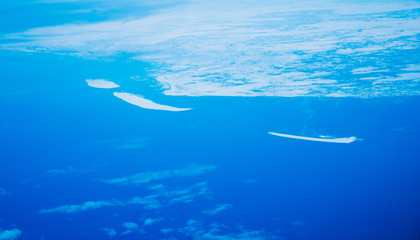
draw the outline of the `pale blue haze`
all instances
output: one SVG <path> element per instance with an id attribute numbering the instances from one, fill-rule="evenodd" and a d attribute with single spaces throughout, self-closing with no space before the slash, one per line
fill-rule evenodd
<path id="1" fill-rule="evenodd" d="M 420 102 L 419 1 L 250 1 L 244 1 L 28 0 L 16 1 L 4 0 L 0 5 L 0 240 L 27 239 L 51 239 L 264 240 L 392 240 L 420 240 Z"/>

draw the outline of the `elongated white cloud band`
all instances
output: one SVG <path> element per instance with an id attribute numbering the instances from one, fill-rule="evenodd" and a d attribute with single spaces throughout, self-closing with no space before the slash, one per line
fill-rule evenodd
<path id="1" fill-rule="evenodd" d="M 87 79 L 86 81 L 88 85 L 88 86 L 96 88 L 100 88 L 107 89 L 116 88 L 120 87 L 120 86 L 113 82 L 107 80 L 101 79 Z"/>
<path id="2" fill-rule="evenodd" d="M 285 134 L 270 132 L 268 132 L 269 134 L 282 137 L 289 138 L 304 140 L 320 142 L 335 143 L 351 143 L 357 140 L 357 138 L 352 136 L 353 137 L 343 138 L 317 138 L 300 136 Z"/>
<path id="3" fill-rule="evenodd" d="M 152 101 L 136 95 L 128 93 L 120 92 L 114 92 L 113 95 L 131 104 L 147 109 L 159 110 L 172 111 L 182 111 L 191 110 L 191 108 L 178 108 L 165 105 L 157 104 Z"/>
<path id="4" fill-rule="evenodd" d="M 368 0 L 363 2 L 326 0 L 314 1 L 299 0 L 215 1 L 192 1 L 187 4 L 175 4 L 172 8 L 154 12 L 150 15 L 96 23 L 70 24 L 32 29 L 24 32 L 5 36 L 9 43 L 1 45 L 3 49 L 71 54 L 86 57 L 116 56 L 121 52 L 136 55 L 135 59 L 151 63 L 148 73 L 162 84 L 165 94 L 195 96 L 211 95 L 220 96 L 286 96 L 371 97 L 413 95 L 420 95 L 420 74 L 418 70 L 420 21 L 417 1 L 380 1 Z M 417 65 L 410 70 L 407 65 Z"/>

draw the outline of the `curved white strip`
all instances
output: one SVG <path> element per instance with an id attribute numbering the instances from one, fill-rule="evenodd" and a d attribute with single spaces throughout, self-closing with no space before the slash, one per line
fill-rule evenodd
<path id="1" fill-rule="evenodd" d="M 165 105 L 158 104 L 139 96 L 133 94 L 122 92 L 114 92 L 113 95 L 131 104 L 147 109 L 161 110 L 170 111 L 182 111 L 191 110 L 191 108 L 178 108 Z"/>
<path id="2" fill-rule="evenodd" d="M 278 133 L 270 132 L 268 132 L 269 134 L 282 137 L 297 139 L 312 141 L 322 142 L 337 143 L 351 143 L 357 140 L 357 138 L 353 136 L 352 137 L 344 138 L 316 138 L 300 136 L 291 135 Z"/>
<path id="3" fill-rule="evenodd" d="M 116 88 L 120 87 L 120 86 L 113 82 L 107 80 L 101 79 L 86 79 L 88 86 L 98 88 L 110 89 L 111 88 Z"/>

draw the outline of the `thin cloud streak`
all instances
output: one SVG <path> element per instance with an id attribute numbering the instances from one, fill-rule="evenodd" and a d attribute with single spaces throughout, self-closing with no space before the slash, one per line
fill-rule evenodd
<path id="1" fill-rule="evenodd" d="M 272 135 L 277 136 L 288 138 L 298 139 L 303 140 L 320 142 L 335 143 L 351 143 L 357 140 L 357 138 L 353 136 L 352 137 L 344 138 L 317 138 L 300 136 L 285 134 L 271 132 L 267 132 Z"/>

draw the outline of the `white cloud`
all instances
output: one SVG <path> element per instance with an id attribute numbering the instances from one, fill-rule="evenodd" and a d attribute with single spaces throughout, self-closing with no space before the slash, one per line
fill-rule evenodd
<path id="1" fill-rule="evenodd" d="M 21 236 L 22 232 L 21 230 L 14 228 L 15 229 L 8 230 L 4 230 L 0 229 L 0 240 L 13 240 L 17 239 Z"/>
<path id="2" fill-rule="evenodd" d="M 112 179 L 104 180 L 105 183 L 126 185 L 129 184 L 141 184 L 148 183 L 153 181 L 166 179 L 176 177 L 185 177 L 196 176 L 204 174 L 215 170 L 216 167 L 213 165 L 207 165 L 191 164 L 183 168 L 151 172 L 143 172 L 133 175 L 117 178 Z"/>
<path id="3" fill-rule="evenodd" d="M 100 79 L 87 79 L 86 81 L 89 87 L 99 88 L 108 89 L 121 87 L 115 83 L 108 80 Z"/>
<path id="4" fill-rule="evenodd" d="M 359 140 L 355 137 L 341 138 L 317 138 L 300 136 L 285 134 L 270 132 L 269 133 L 269 134 L 282 137 L 289 138 L 304 140 L 321 142 L 334 143 L 351 143 L 357 140 Z"/>
<path id="5" fill-rule="evenodd" d="M 96 209 L 107 206 L 118 206 L 122 205 L 122 203 L 118 201 L 89 201 L 79 205 L 65 205 L 54 208 L 48 209 L 44 209 L 39 211 L 40 214 L 52 213 L 56 212 L 61 213 L 76 213 L 89 210 Z"/>
<path id="6" fill-rule="evenodd" d="M 131 104 L 147 109 L 159 110 L 172 111 L 182 111 L 191 110 L 191 108 L 178 108 L 165 105 L 157 104 L 152 101 L 136 95 L 128 93 L 118 92 L 114 92 L 113 95 Z"/>
<path id="7" fill-rule="evenodd" d="M 202 212 L 208 215 L 215 215 L 225 210 L 227 210 L 233 207 L 231 204 L 218 204 L 215 209 L 207 210 L 206 210 Z"/>
<path id="8" fill-rule="evenodd" d="M 417 63 L 417 59 L 408 49 L 418 49 L 419 20 L 415 11 L 420 7 L 418 1 L 345 3 L 330 0 L 312 1 L 224 1 L 215 1 L 192 1 L 187 4 L 175 5 L 170 9 L 154 12 L 150 16 L 117 20 L 88 24 L 71 24 L 33 29 L 20 33 L 6 36 L 11 40 L 16 39 L 16 42 L 2 45 L 4 49 L 27 51 L 56 52 L 62 54 L 76 54 L 83 57 L 92 57 L 114 56 L 122 52 L 138 55 L 134 59 L 150 62 L 155 67 L 149 71 L 165 88 L 164 94 L 195 96 L 211 95 L 220 96 L 325 96 L 340 97 L 347 96 L 364 97 L 407 95 L 415 95 L 420 94 L 419 72 L 410 79 L 411 85 L 395 81 L 387 81 L 381 89 L 374 88 L 375 79 L 365 81 L 361 84 L 356 80 L 348 80 L 348 73 L 353 69 L 364 67 L 391 69 L 389 75 L 403 71 L 405 62 L 400 65 L 393 64 L 401 58 L 408 64 Z M 328 73 L 329 76 L 316 76 L 318 72 Z M 411 13 L 411 18 L 403 17 L 405 13 Z M 395 60 L 388 63 L 383 58 L 389 58 Z"/>

